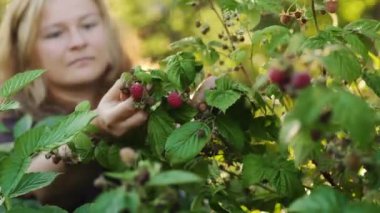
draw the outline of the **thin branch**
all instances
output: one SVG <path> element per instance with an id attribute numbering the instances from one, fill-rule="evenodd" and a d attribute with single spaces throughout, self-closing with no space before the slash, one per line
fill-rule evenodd
<path id="1" fill-rule="evenodd" d="M 320 32 L 319 26 L 318 24 L 316 12 L 315 5 L 315 0 L 311 0 L 311 4 L 313 17 L 315 26 L 318 32 Z"/>

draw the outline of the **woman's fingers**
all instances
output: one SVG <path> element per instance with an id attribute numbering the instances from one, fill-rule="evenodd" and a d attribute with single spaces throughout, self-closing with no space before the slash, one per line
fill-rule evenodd
<path id="1" fill-rule="evenodd" d="M 102 100 L 104 102 L 119 101 L 120 87 L 121 89 L 122 83 L 120 79 L 114 83 L 114 84 L 107 92 L 103 97 Z"/>
<path id="2" fill-rule="evenodd" d="M 200 103 L 205 101 L 205 92 L 210 89 L 215 88 L 216 85 L 215 82 L 217 79 L 218 78 L 214 76 L 210 76 L 203 81 L 195 92 L 192 98 L 191 103 L 193 106 L 197 106 Z"/>
<path id="3" fill-rule="evenodd" d="M 120 136 L 124 134 L 132 129 L 136 128 L 144 124 L 148 118 L 148 113 L 147 113 L 143 111 L 139 111 L 137 112 L 127 119 L 119 123 L 115 126 L 115 131 L 114 133 L 116 136 Z"/>

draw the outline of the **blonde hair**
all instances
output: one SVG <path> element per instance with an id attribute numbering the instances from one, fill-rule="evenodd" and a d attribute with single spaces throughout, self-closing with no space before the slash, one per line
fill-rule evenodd
<path id="1" fill-rule="evenodd" d="M 42 11 L 44 4 L 47 0 L 11 0 L 6 8 L 0 28 L 0 83 L 1 83 L 18 73 L 34 68 L 31 61 L 35 43 L 38 35 L 38 25 L 40 21 Z M 109 35 L 109 49 L 111 62 L 107 74 L 103 87 L 103 94 L 120 75 L 121 72 L 129 68 L 130 64 L 129 60 L 123 52 L 122 48 L 116 28 L 111 19 L 106 4 L 101 0 L 92 0 L 97 5 L 106 27 Z M 33 114 L 38 114 L 39 109 L 46 97 L 46 89 L 43 81 L 39 79 L 22 91 L 19 100 L 23 107 Z"/>

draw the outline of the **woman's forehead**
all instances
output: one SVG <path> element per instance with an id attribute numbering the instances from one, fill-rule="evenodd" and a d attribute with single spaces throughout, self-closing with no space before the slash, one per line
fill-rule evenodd
<path id="1" fill-rule="evenodd" d="M 42 11 L 42 18 L 41 23 L 42 27 L 46 27 L 57 24 L 75 21 L 85 18 L 92 15 L 99 15 L 99 10 L 97 6 L 93 0 L 49 0 L 46 1 Z"/>

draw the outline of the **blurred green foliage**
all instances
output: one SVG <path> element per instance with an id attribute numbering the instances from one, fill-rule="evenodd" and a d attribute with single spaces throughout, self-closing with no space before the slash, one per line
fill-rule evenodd
<path id="1" fill-rule="evenodd" d="M 137 1 L 115 0 L 109 0 L 112 12 L 117 18 L 136 29 L 140 37 L 143 41 L 141 46 L 143 57 L 151 57 L 155 59 L 161 58 L 169 53 L 169 44 L 184 37 L 194 35 L 201 35 L 200 30 L 195 27 L 195 21 L 198 20 L 211 26 L 211 32 L 206 36 L 215 38 L 222 28 L 216 17 L 207 4 L 207 0 L 192 1 L 190 0 L 151 0 Z M 360 18 L 371 18 L 380 19 L 380 0 L 341 0 L 338 14 L 339 20 L 339 24 L 345 24 L 350 21 L 356 20 Z M 263 19 L 258 27 L 264 27 L 272 24 L 274 20 L 277 21 L 276 17 Z M 294 2 L 298 5 L 309 7 L 311 0 L 295 0 Z M 191 2 L 200 2 L 200 6 L 196 7 L 191 6 Z M 329 22 L 327 17 L 318 17 L 324 22 Z M 322 5 L 324 0 L 316 0 Z M 280 4 L 286 1 L 283 1 L 274 0 Z"/>

